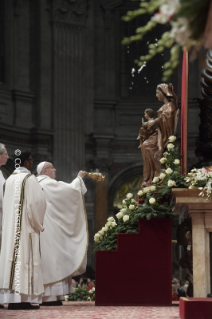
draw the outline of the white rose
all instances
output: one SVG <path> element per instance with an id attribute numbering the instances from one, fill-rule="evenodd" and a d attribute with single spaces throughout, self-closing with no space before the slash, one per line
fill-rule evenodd
<path id="1" fill-rule="evenodd" d="M 154 183 L 158 183 L 159 179 L 158 177 L 154 177 L 152 182 Z"/>
<path id="2" fill-rule="evenodd" d="M 162 164 L 166 164 L 164 163 L 168 160 L 167 159 L 163 157 L 163 158 L 160 159 L 160 163 Z"/>
<path id="3" fill-rule="evenodd" d="M 126 205 L 126 201 L 124 199 L 122 202 L 123 205 Z"/>
<path id="4" fill-rule="evenodd" d="M 106 225 L 101 229 L 105 232 L 109 231 L 108 230 L 108 226 Z"/>
<path id="5" fill-rule="evenodd" d="M 95 234 L 94 239 L 95 242 L 98 242 L 100 240 L 100 236 L 97 232 L 97 234 Z"/>
<path id="6" fill-rule="evenodd" d="M 116 216 L 119 220 L 120 219 L 123 217 L 123 213 L 121 212 L 120 212 L 116 214 Z"/>
<path id="7" fill-rule="evenodd" d="M 101 235 L 99 236 L 103 236 L 104 234 L 104 232 L 102 228 L 98 233 Z"/>
<path id="8" fill-rule="evenodd" d="M 163 154 L 165 158 L 168 154 L 169 156 L 169 153 L 168 152 L 164 152 Z"/>
<path id="9" fill-rule="evenodd" d="M 174 148 L 174 145 L 171 143 L 170 143 L 167 145 L 167 149 L 170 150 Z"/>
<path id="10" fill-rule="evenodd" d="M 168 138 L 169 142 L 173 143 L 176 139 L 176 137 L 175 136 L 171 136 Z"/>
<path id="11" fill-rule="evenodd" d="M 150 191 L 149 187 L 145 187 L 143 190 L 144 193 L 148 193 Z"/>
<path id="12" fill-rule="evenodd" d="M 107 220 L 108 222 L 112 222 L 115 221 L 113 217 L 109 217 Z"/>
<path id="13" fill-rule="evenodd" d="M 127 209 L 125 208 L 123 208 L 119 211 L 123 213 L 123 214 L 127 212 Z"/>
<path id="14" fill-rule="evenodd" d="M 169 187 L 176 186 L 176 185 L 175 181 L 171 180 L 170 181 L 169 179 L 168 184 Z"/>
<path id="15" fill-rule="evenodd" d="M 137 202 L 133 199 L 131 199 L 131 203 L 134 203 Z"/>
<path id="16" fill-rule="evenodd" d="M 150 205 L 151 204 L 154 204 L 156 202 L 155 198 L 151 197 L 149 200 Z"/>
<path id="17" fill-rule="evenodd" d="M 127 199 L 131 199 L 133 196 L 133 194 L 131 193 L 129 193 L 126 195 Z"/>
<path id="18" fill-rule="evenodd" d="M 168 175 L 172 174 L 173 170 L 171 168 L 167 168 L 165 171 L 167 175 Z"/>
<path id="19" fill-rule="evenodd" d="M 144 194 L 142 190 L 139 190 L 137 194 L 138 196 L 142 196 Z"/>
<path id="20" fill-rule="evenodd" d="M 166 174 L 165 173 L 161 173 L 159 176 L 159 177 L 162 181 L 166 176 Z"/>
<path id="21" fill-rule="evenodd" d="M 149 187 L 150 189 L 150 191 L 155 191 L 156 189 L 156 187 L 154 185 Z"/>
<path id="22" fill-rule="evenodd" d="M 129 215 L 125 215 L 123 218 L 124 223 L 125 222 L 129 220 Z"/>
<path id="23" fill-rule="evenodd" d="M 180 160 L 179 159 L 175 159 L 173 163 L 176 165 L 179 165 L 180 164 Z"/>
<path id="24" fill-rule="evenodd" d="M 117 223 L 116 222 L 112 222 L 111 225 L 113 228 L 116 227 Z"/>
<path id="25" fill-rule="evenodd" d="M 68 301 L 69 297 L 69 295 L 65 295 L 64 298 L 65 301 Z"/>
<path id="26" fill-rule="evenodd" d="M 129 209 L 132 210 L 135 208 L 135 205 L 129 205 Z"/>

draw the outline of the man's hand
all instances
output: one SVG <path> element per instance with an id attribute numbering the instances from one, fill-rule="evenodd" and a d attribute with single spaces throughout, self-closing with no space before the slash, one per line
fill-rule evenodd
<path id="1" fill-rule="evenodd" d="M 77 176 L 82 177 L 80 178 L 84 178 L 86 174 L 86 172 L 84 171 L 79 171 Z"/>

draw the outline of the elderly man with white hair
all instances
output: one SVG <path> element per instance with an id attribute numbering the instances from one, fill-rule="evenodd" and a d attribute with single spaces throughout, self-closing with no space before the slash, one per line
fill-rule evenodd
<path id="1" fill-rule="evenodd" d="M 83 273 L 86 271 L 88 240 L 87 219 L 86 215 L 83 196 L 87 190 L 82 179 L 87 174 L 83 171 L 80 171 L 75 179 L 70 184 L 55 180 L 56 174 L 56 170 L 50 162 L 41 162 L 37 167 L 38 181 L 46 196 L 47 206 L 44 222 L 45 233 L 44 231 L 40 237 L 42 271 L 45 291 L 42 300 L 44 305 L 62 305 L 63 296 L 72 292 L 72 277 Z"/>

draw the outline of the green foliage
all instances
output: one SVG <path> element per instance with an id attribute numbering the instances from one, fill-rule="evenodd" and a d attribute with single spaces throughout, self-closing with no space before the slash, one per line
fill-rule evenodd
<path id="1" fill-rule="evenodd" d="M 65 300 L 72 301 L 94 301 L 95 299 L 95 288 L 93 288 L 90 290 L 89 290 L 86 288 L 78 287 L 80 288 L 76 288 L 72 294 L 68 295 L 68 298 Z"/>
<path id="2" fill-rule="evenodd" d="M 139 200 L 139 204 L 134 200 L 132 194 L 128 193 L 122 203 L 123 203 L 122 209 L 116 215 L 116 221 L 113 217 L 109 217 L 105 225 L 94 237 L 94 251 L 99 250 L 113 250 L 117 249 L 117 233 L 138 233 L 138 227 L 139 219 L 145 219 L 174 217 L 175 215 L 172 210 L 173 206 L 170 205 L 171 193 L 172 187 L 180 187 L 187 188 L 187 184 L 185 180 L 185 175 L 180 175 L 180 158 L 178 145 L 174 145 L 173 143 L 177 138 L 174 136 L 169 137 L 169 142 L 167 146 L 167 150 L 163 155 L 164 157 L 160 160 L 163 166 L 160 176 L 153 179 L 153 185 L 142 189 L 138 192 Z"/>
<path id="3" fill-rule="evenodd" d="M 136 29 L 136 35 L 126 37 L 122 40 L 122 44 L 127 45 L 135 41 L 141 41 L 145 35 L 156 27 L 158 23 L 167 25 L 170 30 L 162 34 L 160 39 L 155 43 L 149 44 L 148 49 L 148 54 L 140 57 L 140 58 L 134 61 L 139 67 L 144 65 L 158 54 L 163 52 L 166 49 L 170 50 L 170 60 L 165 63 L 163 69 L 164 69 L 162 81 L 166 82 L 173 73 L 179 63 L 181 47 L 192 52 L 192 58 L 196 57 L 196 53 L 200 48 L 203 42 L 201 42 L 204 31 L 211 0 L 179 0 L 178 5 L 175 1 L 172 5 L 171 0 L 152 0 L 148 1 L 140 0 L 140 8 L 132 11 L 128 11 L 122 18 L 123 21 L 128 22 L 141 15 L 151 15 L 150 19 L 146 25 L 141 26 Z M 165 6 L 170 6 L 163 10 L 161 10 Z M 170 14 L 166 11 L 169 10 Z M 156 12 L 158 13 L 156 18 Z M 175 25 L 172 24 L 173 21 Z"/>

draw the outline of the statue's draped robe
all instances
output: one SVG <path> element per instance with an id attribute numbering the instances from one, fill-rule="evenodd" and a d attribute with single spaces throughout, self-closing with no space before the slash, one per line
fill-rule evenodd
<path id="1" fill-rule="evenodd" d="M 83 194 L 87 191 L 85 187 L 84 183 L 79 176 L 70 184 L 55 180 L 45 175 L 39 175 L 37 178 L 46 196 L 47 206 L 44 222 L 45 231 L 41 235 L 41 258 L 43 278 L 45 290 L 43 301 L 53 301 L 59 299 L 64 295 L 72 292 L 71 277 L 84 273 L 86 271 L 88 240 L 87 219 L 84 204 Z"/>
<path id="2" fill-rule="evenodd" d="M 172 102 L 168 102 L 161 107 L 158 111 L 158 116 L 157 120 L 158 128 L 149 138 L 145 140 L 141 146 L 141 150 L 143 159 L 143 177 L 142 186 L 149 186 L 151 183 L 154 177 L 159 175 L 161 171 L 161 165 L 160 160 L 163 156 L 163 153 L 168 141 L 169 136 L 176 134 L 176 128 L 178 117 L 179 112 L 175 106 Z"/>
<path id="3" fill-rule="evenodd" d="M 16 170 L 7 180 L 5 184 L 5 191 L 3 199 L 2 237 L 1 251 L 0 256 L 0 303 L 17 302 L 41 302 L 44 289 L 42 277 L 39 243 L 40 231 L 43 232 L 43 223 L 46 206 L 46 200 L 43 192 L 34 175 L 31 175 L 27 169 L 21 167 L 20 171 Z"/>

